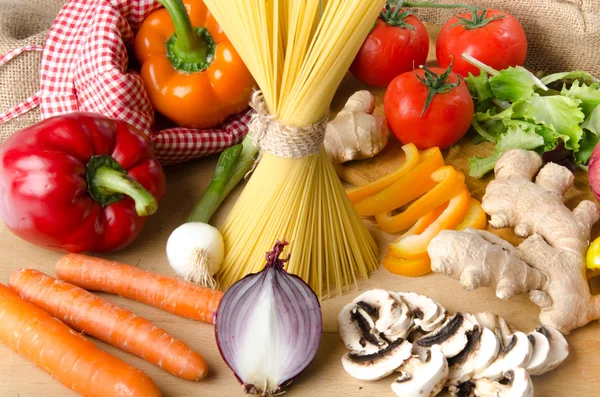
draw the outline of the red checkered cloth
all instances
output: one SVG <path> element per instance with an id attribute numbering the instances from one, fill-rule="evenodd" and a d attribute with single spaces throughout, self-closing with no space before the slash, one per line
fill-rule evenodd
<path id="1" fill-rule="evenodd" d="M 112 118 L 123 120 L 152 137 L 158 159 L 165 165 L 183 161 L 219 152 L 241 140 L 247 132 L 247 123 L 251 117 L 248 111 L 231 118 L 219 129 L 201 130 L 177 127 L 153 132 L 154 112 L 145 90 L 143 82 L 139 74 L 129 69 L 129 57 L 128 50 L 132 45 L 135 32 L 147 15 L 161 6 L 153 0 L 71 0 L 62 8 L 49 32 L 42 57 L 41 68 L 41 92 L 17 107 L 21 115 L 25 108 L 34 108 L 39 102 L 42 118 L 78 111 L 96 112 Z"/>

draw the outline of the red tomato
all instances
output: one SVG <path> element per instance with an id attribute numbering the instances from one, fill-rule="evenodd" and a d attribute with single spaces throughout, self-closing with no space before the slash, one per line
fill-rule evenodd
<path id="1" fill-rule="evenodd" d="M 385 87 L 393 78 L 402 73 L 413 70 L 413 67 L 417 67 L 425 63 L 429 49 L 429 39 L 425 25 L 415 16 L 401 12 L 394 14 L 394 10 L 388 7 L 381 14 L 374 28 L 368 36 L 363 44 L 350 68 L 350 72 L 359 80 L 369 85 Z"/>
<path id="2" fill-rule="evenodd" d="M 454 73 L 450 73 L 447 78 L 443 80 L 445 70 L 441 68 L 428 68 L 432 73 L 427 73 L 422 69 L 412 72 L 408 72 L 396 77 L 388 86 L 384 98 L 384 110 L 389 126 L 394 134 L 402 144 L 413 143 L 420 150 L 436 147 L 444 149 L 457 142 L 468 130 L 472 121 L 474 110 L 472 99 L 465 82 Z M 430 90 L 438 91 L 434 95 L 426 109 L 425 104 Z"/>
<path id="3" fill-rule="evenodd" d="M 505 69 L 510 66 L 524 65 L 527 49 L 527 43 L 525 33 L 521 25 L 516 18 L 504 11 L 488 10 L 482 19 L 490 22 L 480 21 L 474 25 L 481 27 L 468 28 L 472 23 L 470 22 L 465 26 L 457 17 L 481 20 L 482 10 L 478 10 L 476 18 L 471 13 L 460 14 L 449 19 L 443 26 L 437 39 L 436 50 L 437 61 L 440 66 L 446 68 L 453 57 L 453 68 L 454 72 L 466 77 L 470 71 L 473 75 L 479 75 L 479 69 L 465 61 L 461 56 L 464 52 L 497 70 Z"/>

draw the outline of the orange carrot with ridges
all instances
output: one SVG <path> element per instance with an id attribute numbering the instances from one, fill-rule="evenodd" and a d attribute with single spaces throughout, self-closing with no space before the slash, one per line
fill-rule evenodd
<path id="1" fill-rule="evenodd" d="M 58 278 L 88 290 L 101 291 L 118 295 L 151 305 L 180 316 L 212 323 L 223 293 L 174 278 L 146 271 L 133 266 L 103 259 L 79 254 L 68 254 L 59 259 L 56 265 L 56 273 Z"/>
<path id="2" fill-rule="evenodd" d="M 79 287 L 56 279 L 36 270 L 30 269 L 21 269 L 12 273 L 9 280 L 9 286 L 24 298 L 60 320 L 77 331 L 83 332 L 123 350 L 136 355 L 162 368 L 173 375 L 189 380 L 200 380 L 207 375 L 207 366 L 202 357 L 183 342 L 174 338 L 162 329 L 157 327 L 149 321 L 125 309 L 111 303 Z"/>
<path id="3" fill-rule="evenodd" d="M 161 393 L 151 379 L 142 371 L 99 349 L 95 344 L 43 310 L 21 298 L 18 294 L 0 283 L 0 341 L 33 363 L 69 388 L 86 397 L 160 397 Z"/>

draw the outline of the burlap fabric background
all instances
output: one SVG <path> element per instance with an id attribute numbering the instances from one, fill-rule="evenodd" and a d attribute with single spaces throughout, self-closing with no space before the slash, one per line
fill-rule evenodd
<path id="1" fill-rule="evenodd" d="M 577 69 L 585 70 L 600 77 L 600 0 L 432 0 L 434 2 L 470 4 L 507 11 L 516 17 L 524 27 L 528 43 L 528 49 L 526 65 L 534 70 L 552 72 L 569 71 Z M 449 9 L 415 8 L 412 11 L 424 20 L 441 25 L 457 11 Z"/>
<path id="2" fill-rule="evenodd" d="M 66 0 L 0 0 L 0 56 L 12 50 L 28 45 L 44 45 L 47 33 L 62 6 L 66 3 Z M 33 95 L 40 89 L 39 72 L 42 52 L 25 52 L 0 68 L 0 112 L 3 112 Z M 37 108 L 22 116 L 0 125 L 0 143 L 3 143 L 10 134 L 36 122 L 40 120 L 40 113 Z"/>
<path id="3" fill-rule="evenodd" d="M 530 68 L 551 72 L 584 69 L 600 77 L 600 0 L 448 0 L 444 3 L 467 3 L 504 10 L 513 14 L 523 25 L 527 35 L 529 48 L 526 62 Z M 0 56 L 19 47 L 32 44 L 44 45 L 48 29 L 66 0 L 0 0 Z M 0 68 L 0 113 L 28 98 L 39 90 L 39 72 L 41 52 L 28 52 L 19 56 Z M 39 120 L 40 116 L 39 110 L 35 109 L 27 114 L 0 125 L 0 144 L 13 132 L 19 130 Z M 412 10 L 423 19 L 441 25 L 456 11 L 452 10 L 419 8 Z"/>

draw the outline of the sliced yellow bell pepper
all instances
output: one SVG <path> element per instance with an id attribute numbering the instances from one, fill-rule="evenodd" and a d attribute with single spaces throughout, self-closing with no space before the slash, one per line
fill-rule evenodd
<path id="1" fill-rule="evenodd" d="M 437 147 L 421 151 L 419 164 L 413 169 L 398 180 L 383 190 L 374 195 L 357 202 L 354 205 L 359 215 L 364 216 L 372 216 L 383 213 L 392 211 L 418 198 L 433 188 L 436 181 L 432 180 L 430 176 L 437 170 L 445 164 L 441 153 Z"/>
<path id="2" fill-rule="evenodd" d="M 590 245 L 587 252 L 586 259 L 586 265 L 587 269 L 592 270 L 600 270 L 600 237 L 594 240 Z"/>
<path id="3" fill-rule="evenodd" d="M 415 277 L 425 275 L 431 272 L 431 265 L 429 257 L 414 259 L 397 258 L 387 256 L 389 257 L 384 258 L 382 264 L 387 270 L 395 274 L 402 275 L 400 276 Z"/>
<path id="4" fill-rule="evenodd" d="M 469 207 L 466 212 L 465 216 L 461 222 L 455 229 L 459 231 L 463 230 L 467 228 L 473 228 L 481 230 L 485 229 L 487 225 L 487 216 L 482 208 L 481 204 L 477 199 L 471 198 L 469 202 Z"/>
<path id="5" fill-rule="evenodd" d="M 447 202 L 453 197 L 466 188 L 464 182 L 464 175 L 456 170 L 451 166 L 444 166 L 432 173 L 430 179 L 438 184 L 411 204 L 403 211 L 396 215 L 392 215 L 390 212 L 376 215 L 376 220 L 383 231 L 390 233 L 397 233 L 407 229 L 416 223 L 419 219 L 443 204 Z M 464 216 L 464 211 L 459 221 Z"/>
<path id="6" fill-rule="evenodd" d="M 432 224 L 443 212 L 449 203 L 445 203 L 426 215 L 420 218 L 404 235 L 412 235 L 419 234 L 426 230 L 428 226 Z M 391 244 L 387 248 L 387 256 L 392 257 L 399 258 L 403 258 L 393 250 Z"/>
<path id="7" fill-rule="evenodd" d="M 428 258 L 427 247 L 431 241 L 440 231 L 454 229 L 463 219 L 469 207 L 470 195 L 467 189 L 463 188 L 461 192 L 450 200 L 447 206 L 437 219 L 433 222 L 421 233 L 406 233 L 399 238 L 389 246 L 396 256 L 408 259 Z"/>
<path id="8" fill-rule="evenodd" d="M 410 143 L 401 147 L 405 154 L 405 160 L 400 167 L 393 172 L 364 185 L 352 188 L 347 190 L 348 197 L 353 204 L 372 196 L 385 189 L 404 176 L 414 169 L 419 164 L 421 155 L 415 145 Z"/>

